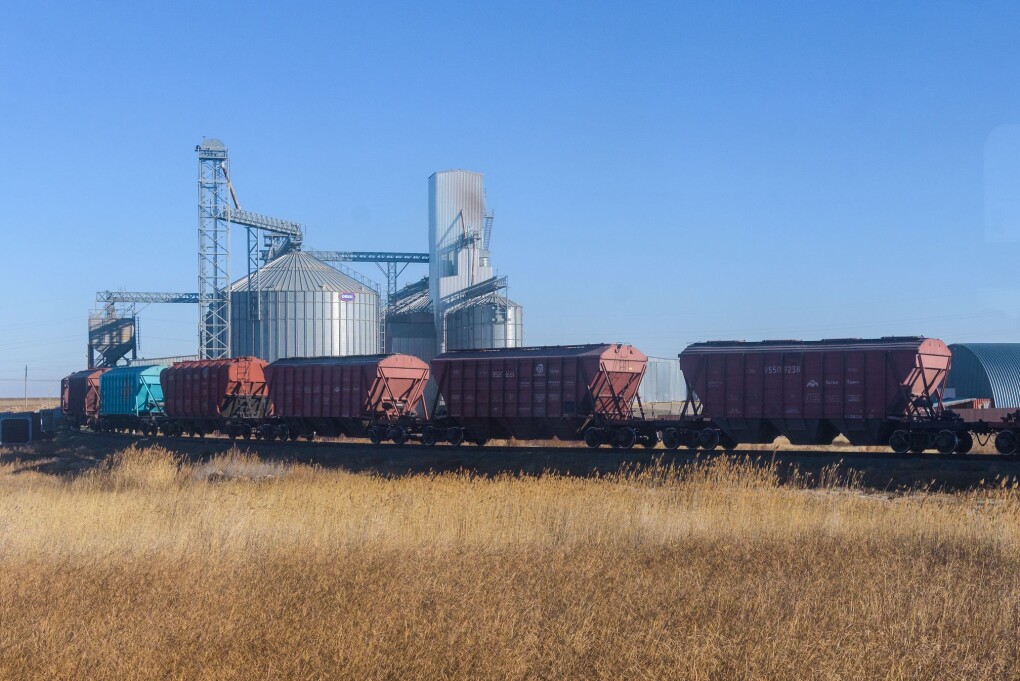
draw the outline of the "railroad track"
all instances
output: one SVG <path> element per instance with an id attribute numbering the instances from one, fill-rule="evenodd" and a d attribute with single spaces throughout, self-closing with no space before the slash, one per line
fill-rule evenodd
<path id="1" fill-rule="evenodd" d="M 947 489 L 958 489 L 1020 476 L 1020 457 L 991 454 L 903 454 L 845 451 L 788 450 L 769 451 L 737 449 L 706 452 L 642 448 L 622 449 L 567 446 L 556 447 L 445 445 L 426 447 L 416 443 L 401 445 L 323 440 L 290 442 L 255 440 L 231 440 L 221 437 L 193 438 L 153 438 L 121 434 L 81 432 L 67 439 L 71 449 L 82 446 L 110 454 L 132 442 L 144 446 L 155 443 L 191 460 L 204 460 L 233 448 L 262 458 L 299 462 L 360 472 L 394 475 L 464 470 L 483 475 L 553 473 L 578 476 L 612 473 L 632 466 L 656 463 L 683 464 L 723 457 L 737 457 L 761 464 L 775 463 L 781 476 L 796 472 L 816 476 L 831 466 L 860 477 L 862 484 L 870 488 L 889 489 L 932 485 Z"/>

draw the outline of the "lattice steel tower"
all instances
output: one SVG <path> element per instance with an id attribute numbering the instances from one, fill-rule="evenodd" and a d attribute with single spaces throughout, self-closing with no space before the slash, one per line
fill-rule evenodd
<path id="1" fill-rule="evenodd" d="M 229 269 L 230 211 L 228 181 L 228 156 L 226 147 L 218 139 L 206 138 L 196 148 L 198 155 L 198 273 L 199 321 L 199 354 L 204 360 L 230 357 L 230 302 L 228 288 L 230 284 Z"/>

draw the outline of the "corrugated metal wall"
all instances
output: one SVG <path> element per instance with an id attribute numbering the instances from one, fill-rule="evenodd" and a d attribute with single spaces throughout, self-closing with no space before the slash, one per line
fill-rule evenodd
<path id="1" fill-rule="evenodd" d="M 430 297 L 434 302 L 435 327 L 441 342 L 443 333 L 443 322 L 447 309 L 441 301 L 445 297 L 491 278 L 493 274 L 489 252 L 483 248 L 482 238 L 486 210 L 483 177 L 480 173 L 461 170 L 435 172 L 429 179 L 429 247 L 430 251 L 429 280 Z"/>
<path id="2" fill-rule="evenodd" d="M 373 354 L 378 351 L 378 309 L 376 295 L 357 295 L 353 301 L 342 301 L 340 292 L 272 291 L 260 291 L 260 319 L 253 322 L 248 314 L 252 304 L 247 291 L 234 291 L 231 302 L 232 356 L 257 356 L 271 362 L 281 358 Z"/>
<path id="3" fill-rule="evenodd" d="M 519 347 L 523 345 L 523 335 L 522 308 L 515 303 L 491 294 L 484 299 L 474 300 L 451 308 L 446 318 L 446 350 L 485 349 Z"/>
<path id="4" fill-rule="evenodd" d="M 483 177 L 480 173 L 461 170 L 435 172 L 429 179 L 429 237 L 430 259 L 429 271 L 430 291 L 434 301 L 492 276 L 490 267 L 482 273 L 476 268 L 472 279 L 472 265 L 467 252 L 459 249 L 465 229 L 482 233 L 485 208 Z"/>
<path id="5" fill-rule="evenodd" d="M 437 354 L 435 329 L 431 312 L 420 312 L 407 315 L 395 316 L 387 321 L 386 332 L 386 352 L 395 353 L 412 355 L 428 362 Z"/>
<path id="6" fill-rule="evenodd" d="M 1020 408 L 1020 344 L 1008 343 L 971 343 L 948 345 L 952 355 L 952 364 L 946 384 L 946 399 L 992 398 L 992 406 L 998 408 Z"/>
<path id="7" fill-rule="evenodd" d="M 375 354 L 379 350 L 378 293 L 305 253 L 295 251 L 283 255 L 264 266 L 252 282 L 254 290 L 249 291 L 247 276 L 231 286 L 231 356 L 256 356 L 271 362 L 281 358 Z"/>
<path id="8" fill-rule="evenodd" d="M 678 359 L 658 358 L 648 357 L 646 372 L 639 390 L 639 395 L 643 403 L 664 403 L 681 402 L 686 399 L 686 387 Z"/>

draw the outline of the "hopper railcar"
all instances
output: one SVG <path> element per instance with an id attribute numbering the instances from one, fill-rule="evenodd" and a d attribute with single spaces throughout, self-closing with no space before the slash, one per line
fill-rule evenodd
<path id="1" fill-rule="evenodd" d="M 162 367 L 156 365 L 115 367 L 103 373 L 99 379 L 100 399 L 99 414 L 95 428 L 103 432 L 139 432 L 150 435 L 155 435 L 163 418 L 163 393 L 159 378 Z"/>
<path id="2" fill-rule="evenodd" d="M 638 393 L 648 358 L 633 346 L 621 343 L 454 351 L 438 355 L 430 365 L 410 355 L 381 355 L 282 359 L 269 364 L 252 357 L 178 363 L 159 372 L 158 367 L 121 367 L 105 372 L 79 372 L 63 380 L 67 420 L 97 429 L 200 436 L 217 431 L 232 438 L 364 437 L 374 443 L 483 444 L 492 439 L 583 441 L 588 447 L 656 447 L 712 450 L 746 444 L 770 444 L 782 435 L 795 445 L 832 445 L 838 435 L 854 446 L 888 446 L 895 452 L 965 453 L 993 439 L 1000 454 L 1015 454 L 1020 448 L 1020 410 L 950 409 L 942 401 L 952 354 L 942 341 L 921 336 L 811 341 L 711 342 L 690 344 L 677 358 L 689 390 L 681 413 L 665 418 L 646 418 Z M 85 379 L 98 380 L 99 390 L 91 399 L 80 399 L 71 386 L 89 385 Z M 423 398 L 430 376 L 436 380 L 437 398 L 428 410 Z"/>
<path id="3" fill-rule="evenodd" d="M 311 438 L 316 435 L 331 436 L 366 437 L 376 444 L 386 441 L 401 444 L 420 435 L 421 423 L 418 412 L 430 374 L 429 365 L 416 357 L 400 354 L 281 359 L 267 366 L 265 370 L 275 426 L 282 436 Z"/>
<path id="4" fill-rule="evenodd" d="M 236 358 L 178 362 L 164 369 L 159 376 L 163 392 L 165 418 L 161 426 L 165 434 L 199 436 L 218 431 L 231 437 L 250 437 L 255 430 L 263 427 L 263 422 L 270 412 L 265 372 L 266 361 L 253 357 L 234 357 Z"/>
<path id="5" fill-rule="evenodd" d="M 109 368 L 100 368 L 80 371 L 70 374 L 61 380 L 61 404 L 60 408 L 67 426 L 74 429 L 95 425 L 99 417 L 101 400 L 99 383 L 101 375 L 106 372 Z"/>
<path id="6" fill-rule="evenodd" d="M 456 445 L 466 441 L 482 444 L 493 438 L 528 440 L 544 439 L 583 440 L 593 446 L 606 443 L 629 447 L 639 442 L 652 445 L 657 439 L 654 423 L 634 418 L 637 391 L 646 369 L 647 357 L 632 345 L 619 343 L 567 346 L 548 346 L 447 352 L 436 357 L 431 364 L 438 387 L 438 395 L 445 403 L 445 414 L 424 427 L 423 439 L 426 444 L 446 441 Z"/>

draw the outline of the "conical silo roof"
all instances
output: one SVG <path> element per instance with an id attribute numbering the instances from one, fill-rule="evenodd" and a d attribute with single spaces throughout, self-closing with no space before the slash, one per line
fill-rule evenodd
<path id="1" fill-rule="evenodd" d="M 253 289 L 264 291 L 309 292 L 360 292 L 376 294 L 373 290 L 323 262 L 301 251 L 290 251 L 264 265 L 253 282 Z M 248 290 L 248 275 L 232 283 L 230 288 L 231 292 Z"/>

